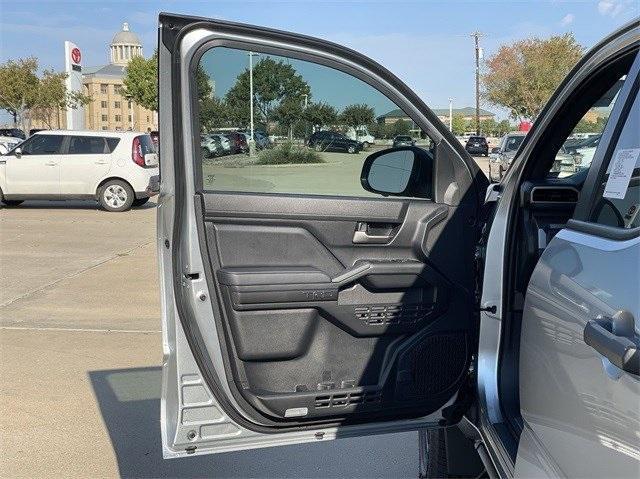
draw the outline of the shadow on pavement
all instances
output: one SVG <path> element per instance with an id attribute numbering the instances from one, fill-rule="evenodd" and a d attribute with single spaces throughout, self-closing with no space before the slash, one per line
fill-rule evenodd
<path id="1" fill-rule="evenodd" d="M 408 433 L 331 441 L 323 443 L 280 447 L 168 460 L 163 460 L 160 439 L 160 411 L 161 367 L 92 371 L 88 373 L 100 410 L 114 449 L 121 477 L 244 477 L 324 477 L 416 477 L 418 469 L 417 433 Z"/>
<path id="2" fill-rule="evenodd" d="M 25 209 L 69 209 L 92 210 L 98 210 L 103 211 L 100 207 L 97 201 L 93 200 L 26 200 L 18 206 L 11 207 L 9 208 L 14 210 Z M 140 210 L 154 208 L 156 207 L 156 203 L 151 199 L 150 201 L 143 205 L 138 207 L 134 207 L 133 210 Z M 1 208 L 7 208 L 3 204 Z"/>

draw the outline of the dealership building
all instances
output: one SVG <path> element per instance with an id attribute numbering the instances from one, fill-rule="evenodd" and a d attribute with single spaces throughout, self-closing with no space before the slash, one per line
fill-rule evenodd
<path id="1" fill-rule="evenodd" d="M 83 91 L 92 99 L 84 108 L 84 128 L 92 130 L 130 130 L 139 131 L 158 130 L 157 114 L 123 97 L 123 82 L 126 66 L 132 58 L 143 55 L 143 46 L 138 36 L 129 29 L 128 23 L 123 23 L 121 31 L 115 34 L 109 48 L 109 64 L 92 67 L 81 67 Z M 52 118 L 46 118 L 42 115 L 35 115 L 32 119 L 32 128 L 59 129 L 67 128 L 66 112 L 62 109 Z"/>

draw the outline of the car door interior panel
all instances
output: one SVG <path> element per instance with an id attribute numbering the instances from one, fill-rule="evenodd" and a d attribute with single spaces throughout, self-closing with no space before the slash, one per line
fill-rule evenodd
<path id="1" fill-rule="evenodd" d="M 221 322 L 230 347 L 234 380 L 243 397 L 259 412 L 274 420 L 312 420 L 372 414 L 390 416 L 404 411 L 422 414 L 442 407 L 460 386 L 471 360 L 469 338 L 472 325 L 472 267 L 471 244 L 475 229 L 456 207 L 423 199 L 343 198 L 204 192 L 201 197 L 206 244 L 223 317 Z M 385 242 L 358 241 L 355 233 L 365 231 L 370 238 L 385 238 Z"/>

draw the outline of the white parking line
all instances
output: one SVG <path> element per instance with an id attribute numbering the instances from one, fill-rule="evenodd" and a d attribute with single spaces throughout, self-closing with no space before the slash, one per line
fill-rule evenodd
<path id="1" fill-rule="evenodd" d="M 83 328 L 74 328 L 52 327 L 32 327 L 10 326 L 0 326 L 0 330 L 22 330 L 45 331 L 58 331 L 81 332 L 102 332 L 125 333 L 161 333 L 161 330 L 138 330 L 116 329 Z"/>

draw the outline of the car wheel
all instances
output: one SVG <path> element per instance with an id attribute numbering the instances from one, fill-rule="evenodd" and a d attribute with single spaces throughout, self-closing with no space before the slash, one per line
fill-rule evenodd
<path id="1" fill-rule="evenodd" d="M 347 148 L 347 152 L 350 154 L 356 153 L 356 149 L 355 146 L 351 145 Z"/>
<path id="2" fill-rule="evenodd" d="M 363 149 L 366 149 L 370 147 L 368 146 L 370 146 L 368 142 L 364 141 L 362 145 Z"/>
<path id="3" fill-rule="evenodd" d="M 137 207 L 141 206 L 145 204 L 149 201 L 150 198 L 148 197 L 144 197 L 146 198 L 142 198 L 134 199 L 132 203 L 132 207 Z"/>
<path id="4" fill-rule="evenodd" d="M 322 145 L 319 143 L 315 143 L 313 147 L 315 151 L 320 152 L 322 151 Z"/>
<path id="5" fill-rule="evenodd" d="M 102 207 L 106 210 L 112 212 L 122 212 L 130 209 L 135 199 L 133 190 L 127 183 L 121 180 L 110 180 L 100 188 L 99 201 Z"/>
<path id="6" fill-rule="evenodd" d="M 14 207 L 18 206 L 23 203 L 24 200 L 12 200 L 2 199 L 2 203 L 7 207 Z"/>
<path id="7" fill-rule="evenodd" d="M 211 157 L 211 153 L 207 148 L 203 147 L 201 149 L 202 157 L 205 158 L 209 158 Z"/>

